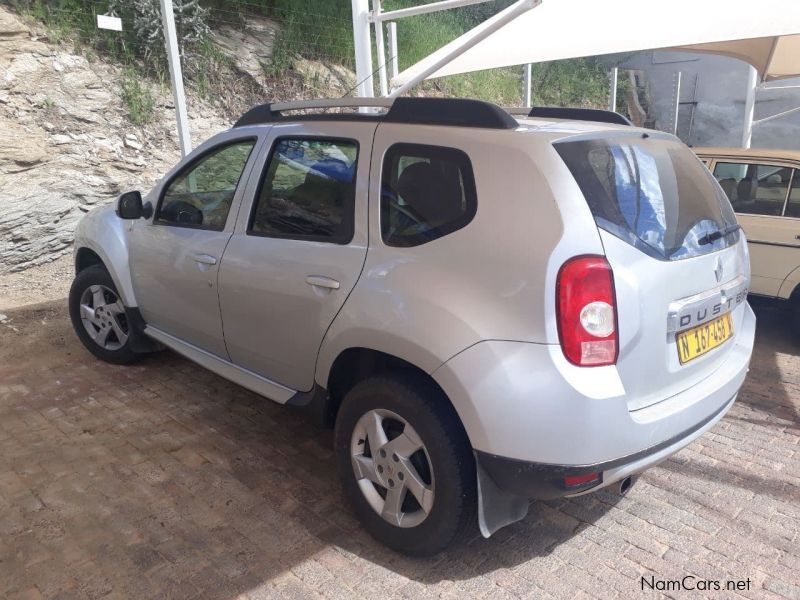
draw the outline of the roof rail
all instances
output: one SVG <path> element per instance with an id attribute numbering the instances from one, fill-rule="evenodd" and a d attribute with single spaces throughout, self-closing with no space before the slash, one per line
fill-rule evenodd
<path id="1" fill-rule="evenodd" d="M 585 108 L 555 107 L 532 107 L 518 109 L 516 108 L 510 109 L 511 114 L 522 115 L 526 115 L 530 117 L 573 120 L 577 120 L 601 122 L 622 125 L 633 126 L 633 124 L 628 118 L 621 114 L 610 110 Z"/>
<path id="2" fill-rule="evenodd" d="M 507 112 L 492 103 L 469 99 L 429 98 L 399 97 L 401 98 L 351 98 L 321 99 L 291 102 L 283 102 L 259 105 L 249 110 L 236 121 L 234 127 L 253 125 L 296 119 L 325 118 L 324 114 L 310 114 L 287 117 L 282 114 L 289 111 L 337 108 L 359 108 L 363 107 L 389 109 L 384 114 L 372 113 L 334 116 L 341 118 L 377 117 L 386 122 L 414 124 L 441 125 L 502 129 L 516 128 L 519 124 Z"/>

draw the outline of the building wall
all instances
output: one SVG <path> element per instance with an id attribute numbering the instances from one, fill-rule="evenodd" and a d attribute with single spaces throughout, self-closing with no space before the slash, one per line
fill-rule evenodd
<path id="1" fill-rule="evenodd" d="M 741 145 L 749 65 L 736 59 L 716 55 L 665 51 L 650 51 L 636 54 L 619 64 L 620 69 L 632 69 L 644 71 L 650 90 L 651 107 L 647 114 L 655 120 L 655 128 L 673 132 L 676 72 L 681 72 L 680 100 L 678 135 L 685 142 L 693 146 L 730 146 L 737 147 Z M 800 112 L 757 125 L 753 131 L 752 148 L 780 148 L 800 150 Z M 785 90 L 760 89 L 756 96 L 755 119 L 800 106 L 800 88 Z M 768 86 L 800 85 L 800 78 L 771 82 Z M 621 70 L 620 77 L 626 76 Z"/>

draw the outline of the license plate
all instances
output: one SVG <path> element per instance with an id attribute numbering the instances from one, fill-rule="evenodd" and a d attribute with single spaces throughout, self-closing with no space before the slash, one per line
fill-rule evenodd
<path id="1" fill-rule="evenodd" d="M 697 327 L 678 333 L 676 338 L 680 363 L 684 364 L 708 352 L 722 344 L 733 336 L 733 326 L 731 313 L 727 313 L 717 318 Z"/>

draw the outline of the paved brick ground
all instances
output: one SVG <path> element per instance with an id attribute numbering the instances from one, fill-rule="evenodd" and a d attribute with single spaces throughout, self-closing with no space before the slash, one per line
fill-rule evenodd
<path id="1" fill-rule="evenodd" d="M 345 506 L 336 478 L 329 433 L 316 429 L 299 416 L 259 398 L 165 351 L 133 368 L 118 368 L 95 361 L 77 344 L 59 303 L 8 313 L 12 321 L 0 326 L 0 596 L 7 598 L 254 598 L 449 597 L 534 598 L 631 597 L 656 594 L 641 591 L 641 576 L 665 580 L 691 575 L 704 580 L 750 580 L 750 590 L 740 593 L 749 598 L 800 598 L 800 435 L 800 358 L 793 355 L 800 349 L 774 312 L 761 312 L 757 351 L 745 391 L 727 418 L 697 442 L 660 467 L 649 471 L 624 500 L 605 493 L 574 500 L 533 504 L 528 518 L 488 540 L 478 539 L 431 560 L 411 560 L 391 553 L 366 536 Z M 678 598 L 714 595 L 707 592 L 671 593 Z M 732 592 L 718 592 L 715 597 L 735 597 Z"/>

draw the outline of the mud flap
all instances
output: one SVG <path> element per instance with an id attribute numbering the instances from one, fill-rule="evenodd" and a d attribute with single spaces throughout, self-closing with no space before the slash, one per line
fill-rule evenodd
<path id="1" fill-rule="evenodd" d="M 478 492 L 478 514 L 480 531 L 485 538 L 489 538 L 495 532 L 505 526 L 520 520 L 527 516 L 530 500 L 504 491 L 498 488 L 496 484 L 480 464 L 476 457 Z"/>

